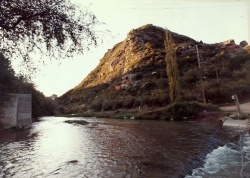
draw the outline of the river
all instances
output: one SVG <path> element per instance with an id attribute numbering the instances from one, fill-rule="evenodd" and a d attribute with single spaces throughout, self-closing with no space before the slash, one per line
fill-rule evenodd
<path id="1" fill-rule="evenodd" d="M 30 129 L 21 131 L 9 131 L 11 130 L 0 131 L 0 177 L 5 177 L 28 178 L 32 177 L 65 178 L 71 177 L 88 178 L 166 178 L 183 177 L 190 178 L 194 177 L 198 178 L 203 177 L 250 177 L 250 139 L 247 131 L 240 131 L 241 141 L 239 144 L 239 134 L 238 129 L 227 127 L 220 127 L 204 122 L 176 122 L 154 121 L 120 120 L 88 118 L 43 117 L 39 122 L 35 122 Z M 72 119 L 83 119 L 91 123 L 87 125 L 68 124 L 63 121 Z"/>

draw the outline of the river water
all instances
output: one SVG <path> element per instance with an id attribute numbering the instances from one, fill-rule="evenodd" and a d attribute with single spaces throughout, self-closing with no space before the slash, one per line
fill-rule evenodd
<path id="1" fill-rule="evenodd" d="M 90 178 L 161 178 L 184 177 L 188 178 L 195 177 L 231 177 L 235 178 L 240 177 L 250 177 L 250 140 L 247 131 L 241 131 L 239 136 L 238 129 L 223 127 L 202 122 L 175 122 L 153 121 L 121 120 L 89 118 L 84 119 L 91 123 L 87 125 L 68 124 L 63 121 L 67 120 L 84 118 L 42 117 L 40 122 L 33 123 L 32 128 L 28 130 L 20 131 L 0 131 L 0 177 L 10 177 L 23 178 L 38 177 L 65 178 L 69 177 Z M 237 141 L 241 138 L 241 142 Z"/>

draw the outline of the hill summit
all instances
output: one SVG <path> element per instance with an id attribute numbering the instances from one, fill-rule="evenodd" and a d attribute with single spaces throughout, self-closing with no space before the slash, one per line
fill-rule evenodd
<path id="1" fill-rule="evenodd" d="M 165 49 L 164 44 L 166 29 L 149 24 L 136 29 L 131 30 L 128 34 L 126 39 L 107 51 L 97 67 L 77 86 L 60 97 L 60 105 L 62 112 L 67 113 L 83 112 L 91 110 L 96 111 L 124 109 L 155 107 L 161 107 L 169 104 L 169 98 L 168 81 L 166 73 Z M 198 42 L 186 36 L 168 31 L 172 34 L 173 40 L 175 45 L 173 49 L 176 53 L 180 74 L 181 96 L 180 100 L 185 101 L 202 101 L 201 80 L 200 74 L 202 73 L 203 83 L 205 90 L 206 101 L 213 103 L 229 102 L 232 93 L 237 93 L 240 97 L 250 95 L 250 58 L 249 56 L 250 48 L 245 40 L 239 45 L 235 44 L 234 40 L 229 40 L 214 44 L 206 44 L 201 41 Z M 197 59 L 197 50 L 196 46 L 198 46 L 198 51 L 201 62 L 202 70 L 199 69 Z"/>

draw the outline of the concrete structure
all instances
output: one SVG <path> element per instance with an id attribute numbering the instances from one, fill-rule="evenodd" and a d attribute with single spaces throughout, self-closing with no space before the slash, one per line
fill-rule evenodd
<path id="1" fill-rule="evenodd" d="M 23 127 L 30 126 L 32 122 L 32 98 L 31 94 L 8 94 L 6 95 L 5 104 L 3 108 L 1 108 L 2 112 L 1 111 L 0 121 L 4 126 L 8 128 L 12 127 L 19 126 Z"/>
<path id="2" fill-rule="evenodd" d="M 242 120 L 235 120 L 231 118 L 226 118 L 223 124 L 223 126 L 227 126 L 238 127 L 249 128 L 249 121 L 248 119 Z"/>

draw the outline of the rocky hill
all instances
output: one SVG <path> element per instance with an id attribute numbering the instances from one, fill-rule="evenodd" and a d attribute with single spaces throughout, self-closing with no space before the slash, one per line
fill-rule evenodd
<path id="1" fill-rule="evenodd" d="M 136 29 L 134 29 L 129 32 L 126 39 L 107 51 L 97 67 L 77 86 L 63 95 L 59 98 L 61 111 L 65 113 L 82 112 L 91 110 L 95 111 L 137 108 L 158 107 L 169 105 L 168 79 L 166 75 L 165 48 L 164 49 L 165 29 L 151 25 L 146 25 Z M 205 92 L 206 102 L 216 103 L 231 102 L 231 94 L 237 93 L 240 98 L 250 96 L 250 55 L 249 57 L 250 48 L 245 40 L 238 45 L 233 40 L 228 40 L 224 42 L 213 44 L 206 44 L 201 41 L 198 42 L 188 37 L 172 32 L 171 31 L 175 45 L 173 50 L 176 50 L 177 60 L 179 66 L 181 90 L 181 100 L 186 101 L 202 101 L 201 78 L 201 73 Z M 201 62 L 201 69 L 198 68 L 196 44 L 198 46 L 198 50 Z"/>

